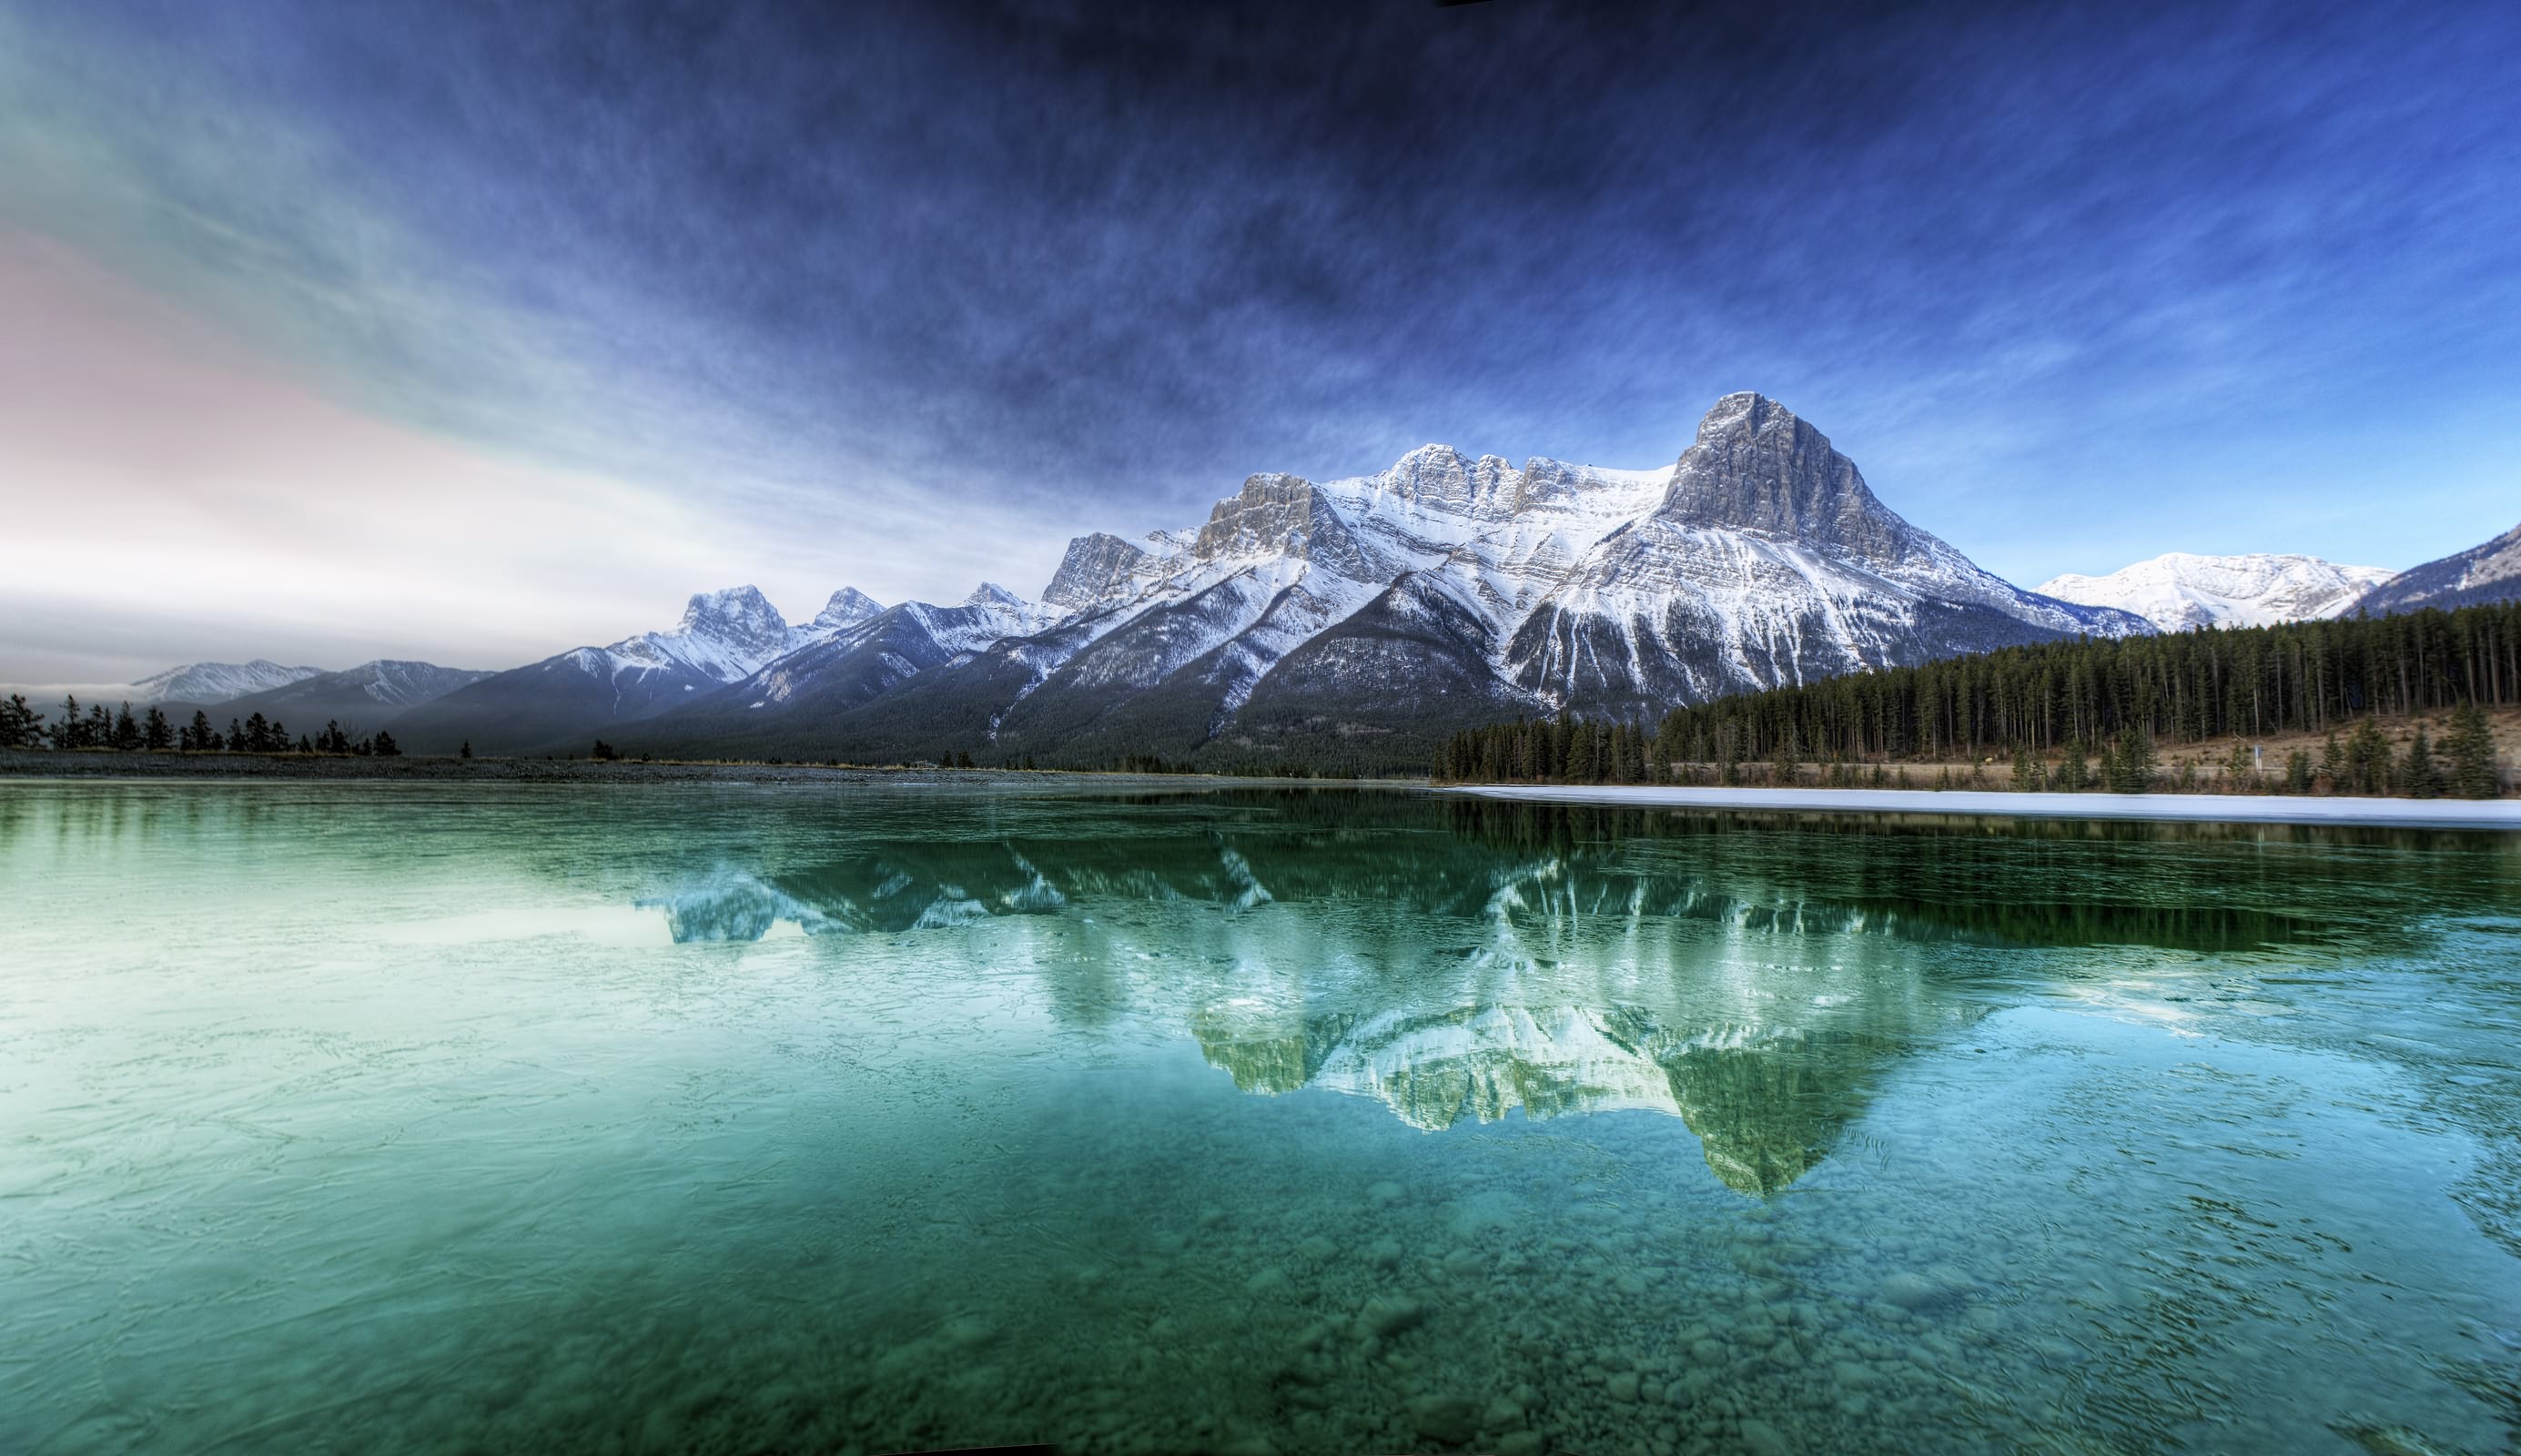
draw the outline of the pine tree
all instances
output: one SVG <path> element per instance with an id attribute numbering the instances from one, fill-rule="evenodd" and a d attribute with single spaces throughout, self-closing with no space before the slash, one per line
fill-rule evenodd
<path id="1" fill-rule="evenodd" d="M 2086 744 L 2080 737 L 2069 741 L 2064 756 L 2052 779 L 2053 788 L 2058 792 L 2077 793 L 2086 791 L 2091 784 L 2091 771 Z"/>
<path id="2" fill-rule="evenodd" d="M 247 739 L 243 726 L 236 718 L 232 717 L 230 726 L 224 739 L 226 751 L 232 752 L 240 752 L 246 751 Z"/>
<path id="3" fill-rule="evenodd" d="M 400 749 L 388 731 L 380 730 L 374 737 L 372 749 L 375 755 L 387 757 L 399 756 L 401 752 Z"/>
<path id="4" fill-rule="evenodd" d="M 1800 747 L 1794 728 L 1790 724 L 1780 736 L 1775 753 L 1774 768 L 1777 782 L 1789 787 L 1798 785 L 1803 764 Z"/>
<path id="5" fill-rule="evenodd" d="M 191 751 L 211 751 L 217 749 L 219 742 L 216 732 L 203 710 L 197 708 L 188 730 L 190 741 L 183 746 Z"/>
<path id="6" fill-rule="evenodd" d="M 459 750 L 459 758 L 470 759 L 474 755 L 468 739 L 461 743 Z"/>
<path id="7" fill-rule="evenodd" d="M 612 761 L 618 758 L 618 751 L 613 746 L 599 738 L 594 744 L 590 755 L 593 759 L 601 761 Z"/>
<path id="8" fill-rule="evenodd" d="M 2439 797 L 2445 787 L 2445 777 L 2441 766 L 2434 756 L 2425 729 L 2419 724 L 2395 773 L 2401 792 L 2417 798 Z"/>
<path id="9" fill-rule="evenodd" d="M 74 695 L 66 695 L 61 716 L 53 725 L 49 735 L 56 750 L 73 750 L 84 746 L 85 722 Z"/>
<path id="10" fill-rule="evenodd" d="M 2375 717 L 2367 716 L 2360 721 L 2347 740 L 2344 754 L 2347 777 L 2353 794 L 2370 795 L 2386 792 L 2393 760 L 2388 742 Z"/>
<path id="11" fill-rule="evenodd" d="M 173 746 L 173 729 L 161 708 L 153 704 L 147 710 L 142 729 L 143 746 L 154 751 L 165 751 Z"/>
<path id="12" fill-rule="evenodd" d="M 91 705 L 82 737 L 83 745 L 92 748 L 109 748 L 113 746 L 114 736 L 114 724 L 112 716 L 102 704 Z"/>
<path id="13" fill-rule="evenodd" d="M 121 704 L 119 711 L 115 717 L 110 732 L 110 744 L 115 750 L 124 751 L 136 751 L 142 743 L 142 732 L 139 721 L 133 714 L 127 699 Z"/>
<path id="14" fill-rule="evenodd" d="M 41 724 L 44 714 L 31 709 L 23 694 L 12 694 L 0 706 L 0 749 L 25 749 L 35 747 L 43 735 Z"/>
<path id="15" fill-rule="evenodd" d="M 2452 793 L 2463 798 L 2494 798 L 2500 795 L 2495 744 L 2491 724 L 2483 706 L 2472 700 L 2452 714 L 2451 732 L 2446 735 L 2443 748 L 2450 760 L 2449 787 Z"/>
<path id="16" fill-rule="evenodd" d="M 2229 792 L 2255 792 L 2258 788 L 2253 756 L 2247 744 L 2236 737 L 2223 764 L 2223 777 Z"/>
<path id="17" fill-rule="evenodd" d="M 2131 725 L 2119 733 L 2111 757 L 2109 790 L 2121 794 L 2141 794 L 2149 791 L 2156 762 L 2155 747 L 2150 734 L 2140 727 Z"/>
<path id="18" fill-rule="evenodd" d="M 2285 786 L 2288 792 L 2299 795 L 2307 795 L 2313 792 L 2315 782 L 2315 771 L 2312 756 L 2308 749 L 2296 749 L 2288 756 L 2286 763 Z"/>
<path id="19" fill-rule="evenodd" d="M 2327 735 L 2319 762 L 2318 776 L 2327 780 L 2331 794 L 2348 790 L 2350 778 L 2347 752 L 2333 729 Z"/>

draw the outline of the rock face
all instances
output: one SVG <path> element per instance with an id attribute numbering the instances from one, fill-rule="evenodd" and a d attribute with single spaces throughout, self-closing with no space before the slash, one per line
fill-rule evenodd
<path id="1" fill-rule="evenodd" d="M 2392 575 L 2386 569 L 2338 565 L 2311 556 L 2267 554 L 2205 556 L 2174 552 L 2101 575 L 2063 574 L 2040 585 L 2039 592 L 2069 602 L 2134 612 L 2168 633 L 2205 626 L 2257 626 L 2340 615 L 2368 590 Z"/>
<path id="2" fill-rule="evenodd" d="M 170 668 L 132 683 L 140 701 L 212 705 L 324 674 L 326 669 L 309 666 L 287 666 L 260 658 L 246 663 L 201 662 Z"/>
<path id="3" fill-rule="evenodd" d="M 2377 614 L 2427 608 L 2449 608 L 2521 599 L 2521 524 L 2477 547 L 2407 569 L 2379 584 L 2356 604 L 2358 610 Z"/>
<path id="4" fill-rule="evenodd" d="M 955 609 L 909 603 L 846 629 L 657 720 L 636 742 L 661 751 L 890 758 L 962 750 L 1001 761 L 1094 762 L 1139 751 L 1224 765 L 1287 760 L 1415 766 L 1441 735 L 1467 722 L 1566 709 L 1639 718 L 1713 696 L 2062 635 L 2149 631 L 2132 614 L 2062 603 L 2005 584 L 1887 508 L 1821 432 L 1765 395 L 1721 398 L 1672 468 L 1624 472 L 1535 457 L 1520 465 L 1431 443 L 1375 475 L 1322 482 L 1277 472 L 1252 475 L 1196 528 L 1155 532 L 1137 544 L 1104 532 L 1074 539 L 1037 606 L 988 586 Z"/>

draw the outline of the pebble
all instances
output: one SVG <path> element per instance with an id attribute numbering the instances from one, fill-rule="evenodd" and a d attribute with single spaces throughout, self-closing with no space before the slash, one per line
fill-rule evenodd
<path id="1" fill-rule="evenodd" d="M 1637 1400 L 1639 1391 L 1639 1378 L 1634 1372 L 1626 1372 L 1609 1377 L 1605 1384 L 1605 1389 L 1611 1399 L 1624 1403 L 1633 1403 Z"/>

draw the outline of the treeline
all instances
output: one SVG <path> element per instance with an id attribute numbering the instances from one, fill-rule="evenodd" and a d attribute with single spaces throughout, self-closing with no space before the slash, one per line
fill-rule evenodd
<path id="1" fill-rule="evenodd" d="M 2482 795 L 2498 793 L 2492 732 L 2483 705 L 2521 703 L 2521 604 L 2507 603 L 2382 617 L 2041 644 L 1726 698 L 1667 713 L 1654 728 L 1565 720 L 1505 723 L 1457 733 L 1436 755 L 1436 777 L 1454 781 L 1801 783 L 1808 765 L 1821 783 L 1847 786 L 1906 783 L 1909 762 L 2011 760 L 2014 788 L 2130 792 L 2200 783 L 2194 763 L 2165 785 L 2157 748 L 2230 736 L 2237 746 L 2213 776 L 2215 787 L 2267 791 Z M 2453 712 L 2452 728 L 2437 746 L 2421 730 L 2397 751 L 2374 719 Z M 2277 735 L 2325 735 L 2319 753 L 2305 749 L 2263 768 L 2238 740 Z M 1938 788 L 1988 780 L 1973 768 L 1938 774 Z"/>
<path id="2" fill-rule="evenodd" d="M 223 734 L 204 711 L 197 709 L 189 723 L 174 725 L 155 704 L 136 718 L 127 701 L 114 713 L 99 703 L 82 711 L 75 696 L 66 697 L 58 717 L 48 724 L 46 712 L 32 708 L 23 694 L 0 701 L 0 749 L 48 749 L 68 751 L 300 753 L 396 757 L 402 751 L 388 731 L 355 737 L 334 719 L 319 733 L 292 738 L 285 725 L 256 711 L 241 721 L 233 718 Z"/>

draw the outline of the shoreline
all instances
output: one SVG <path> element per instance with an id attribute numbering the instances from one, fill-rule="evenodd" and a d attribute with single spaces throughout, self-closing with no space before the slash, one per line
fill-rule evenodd
<path id="1" fill-rule="evenodd" d="M 237 783 L 303 784 L 368 782 L 380 783 L 597 785 L 796 785 L 1077 789 L 1097 787 L 1131 791 L 1195 790 L 1247 785 L 1371 786 L 1387 781 L 1319 780 L 1041 769 L 947 768 L 669 760 L 658 761 L 405 755 L 375 757 L 288 754 L 0 751 L 0 787 L 15 782 Z"/>
<path id="2" fill-rule="evenodd" d="M 2028 818 L 2417 827 L 2521 832 L 2521 799 L 2420 799 L 2373 797 L 2165 794 L 2135 795 L 1866 789 L 1684 788 L 1633 786 L 1463 785 L 1440 787 L 1434 792 L 1497 799 L 1670 808 L 1794 810 L 1922 815 L 1994 815 Z"/>

